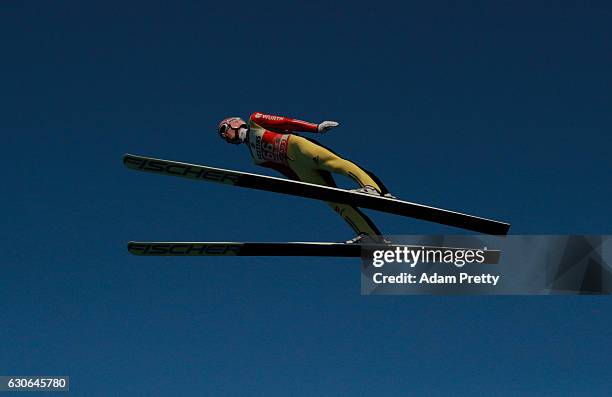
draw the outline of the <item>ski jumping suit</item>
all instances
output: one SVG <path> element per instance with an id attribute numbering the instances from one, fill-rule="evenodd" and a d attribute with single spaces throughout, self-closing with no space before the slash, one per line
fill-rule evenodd
<path id="1" fill-rule="evenodd" d="M 369 185 L 382 194 L 389 192 L 376 176 L 345 159 L 313 140 L 291 133 L 300 131 L 318 133 L 318 124 L 272 115 L 256 112 L 250 116 L 247 143 L 255 164 L 274 169 L 291 179 L 316 184 L 337 187 L 331 173 L 340 174 L 351 178 L 362 187 Z M 371 220 L 359 209 L 350 205 L 338 203 L 328 202 L 329 206 L 341 216 L 353 229 L 358 234 L 363 233 L 373 236 L 382 234 Z"/>

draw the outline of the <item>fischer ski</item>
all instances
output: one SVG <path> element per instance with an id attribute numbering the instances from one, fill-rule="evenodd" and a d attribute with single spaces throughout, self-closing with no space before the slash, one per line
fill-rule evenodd
<path id="1" fill-rule="evenodd" d="M 427 250 L 464 251 L 468 248 L 441 247 L 410 245 L 378 244 L 356 244 L 313 242 L 286 242 L 282 243 L 242 242 L 138 242 L 130 241 L 128 245 L 128 250 L 131 254 L 145 256 L 292 256 L 315 257 L 361 257 L 362 253 L 379 249 L 393 249 L 406 247 L 412 250 Z M 501 252 L 497 250 L 483 250 L 484 264 L 498 264 Z"/>
<path id="2" fill-rule="evenodd" d="M 340 243 L 312 243 L 304 242 L 270 243 L 228 242 L 132 242 L 127 243 L 129 252 L 135 255 L 160 256 L 319 256 L 342 257 L 359 257 L 361 248 L 357 245 L 351 245 Z"/>
<path id="3" fill-rule="evenodd" d="M 511 224 L 498 221 L 438 208 L 387 197 L 378 196 L 337 188 L 280 178 L 192 164 L 133 155 L 125 154 L 123 158 L 124 165 L 130 169 L 164 175 L 193 179 L 291 195 L 326 201 L 342 203 L 389 213 L 418 219 L 492 235 L 507 235 Z"/>

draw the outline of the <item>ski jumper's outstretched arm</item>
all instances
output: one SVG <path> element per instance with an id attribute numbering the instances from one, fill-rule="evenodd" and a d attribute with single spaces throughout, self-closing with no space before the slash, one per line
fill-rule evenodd
<path id="1" fill-rule="evenodd" d="M 319 132 L 319 124 L 307 122 L 302 120 L 294 119 L 282 116 L 267 114 L 259 112 L 255 112 L 250 116 L 250 120 L 265 129 L 277 132 L 308 132 L 315 133 Z"/>

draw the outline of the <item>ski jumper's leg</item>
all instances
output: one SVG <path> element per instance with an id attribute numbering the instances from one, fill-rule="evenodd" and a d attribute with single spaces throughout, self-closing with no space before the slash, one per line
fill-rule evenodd
<path id="1" fill-rule="evenodd" d="M 361 187 L 368 185 L 376 189 L 379 193 L 384 194 L 389 193 L 388 189 L 384 185 L 381 180 L 372 173 L 358 166 L 354 163 L 341 157 L 326 147 L 313 140 L 294 135 L 290 138 L 289 149 L 289 156 L 294 155 L 299 167 L 303 166 L 314 167 L 318 169 L 346 176 L 352 179 Z"/>
<path id="2" fill-rule="evenodd" d="M 374 187 L 378 192 L 383 194 L 388 193 L 388 189 L 384 185 L 380 179 L 370 172 L 358 166 L 354 163 L 341 157 L 329 149 L 320 144 L 316 141 L 299 136 L 294 135 L 289 139 L 288 155 L 295 168 L 314 168 L 346 176 L 352 179 L 361 187 L 368 185 Z"/>
<path id="3" fill-rule="evenodd" d="M 382 234 L 379 230 L 366 214 L 357 208 L 346 204 L 331 202 L 326 203 L 346 221 L 356 234 L 364 233 L 371 236 L 379 236 Z M 314 169 L 308 169 L 302 168 L 298 169 L 291 167 L 298 176 L 300 181 L 316 184 L 335 187 L 335 184 L 331 175 L 327 172 Z"/>
<path id="4" fill-rule="evenodd" d="M 342 174 L 354 179 L 360 186 L 369 185 L 380 191 L 382 190 L 370 175 L 352 163 L 341 158 L 329 150 L 302 137 L 294 135 L 289 139 L 288 150 L 288 165 L 301 181 L 322 185 L 337 187 L 330 172 Z M 370 219 L 367 215 L 357 208 L 347 204 L 328 202 L 327 204 L 349 224 L 357 234 L 362 233 L 372 236 L 380 236 L 381 232 Z"/>

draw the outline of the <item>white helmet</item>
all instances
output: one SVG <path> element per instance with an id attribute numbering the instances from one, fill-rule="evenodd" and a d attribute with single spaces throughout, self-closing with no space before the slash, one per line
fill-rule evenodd
<path id="1" fill-rule="evenodd" d="M 221 137 L 229 143 L 236 144 L 241 144 L 246 140 L 246 136 L 248 131 L 248 126 L 246 122 L 242 119 L 238 117 L 230 117 L 221 121 L 218 126 L 218 132 Z"/>

